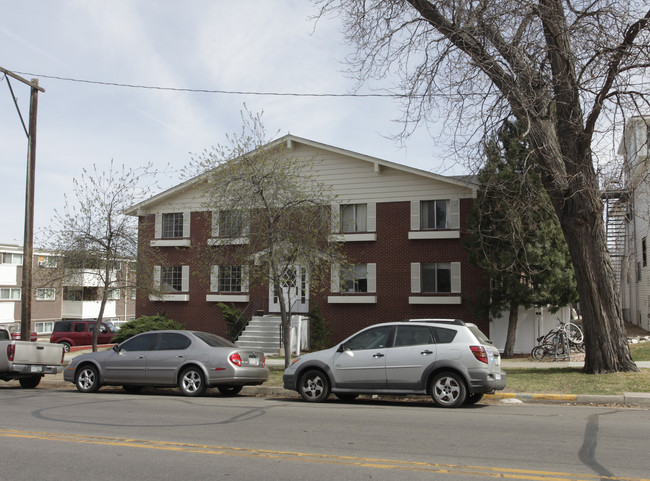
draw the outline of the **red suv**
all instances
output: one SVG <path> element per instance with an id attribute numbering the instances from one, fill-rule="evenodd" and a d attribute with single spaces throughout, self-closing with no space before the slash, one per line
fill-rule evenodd
<path id="1" fill-rule="evenodd" d="M 97 321 L 93 320 L 64 320 L 60 321 L 56 321 L 53 330 L 50 340 L 51 343 L 59 343 L 63 345 L 65 352 L 69 352 L 72 346 L 81 346 L 92 345 L 93 332 L 95 328 Z M 110 322 L 102 322 L 98 335 L 98 344 L 110 344 L 117 330 Z"/>

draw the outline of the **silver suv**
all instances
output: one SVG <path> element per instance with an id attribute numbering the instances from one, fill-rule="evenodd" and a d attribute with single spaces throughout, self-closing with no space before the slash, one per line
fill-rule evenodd
<path id="1" fill-rule="evenodd" d="M 285 370 L 283 378 L 284 387 L 298 392 L 304 400 L 312 402 L 325 401 L 331 392 L 343 400 L 352 400 L 360 394 L 414 394 L 431 395 L 436 404 L 443 407 L 455 407 L 478 402 L 484 394 L 504 389 L 506 384 L 506 374 L 502 371 L 499 351 L 492 343 L 475 325 L 458 320 L 416 319 L 407 321 L 378 324 L 365 328 L 334 347 L 300 356 Z"/>

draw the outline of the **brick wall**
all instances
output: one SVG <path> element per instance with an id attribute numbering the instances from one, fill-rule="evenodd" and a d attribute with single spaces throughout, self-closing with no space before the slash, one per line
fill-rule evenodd
<path id="1" fill-rule="evenodd" d="M 480 271 L 469 263 L 468 256 L 459 239 L 409 240 L 410 218 L 410 202 L 377 203 L 377 240 L 373 242 L 348 242 L 344 248 L 349 260 L 356 263 L 377 263 L 377 304 L 328 304 L 329 283 L 321 290 L 312 285 L 310 305 L 317 304 L 333 332 L 333 341 L 338 342 L 361 328 L 375 323 L 415 318 L 456 318 L 476 322 L 484 332 L 488 332 L 487 319 L 476 319 L 471 306 L 480 289 L 487 288 L 487 282 Z M 165 265 L 190 265 L 190 300 L 186 302 L 152 302 L 146 296 L 138 295 L 136 316 L 161 314 L 185 324 L 188 328 L 208 331 L 222 335 L 226 335 L 226 327 L 216 303 L 205 301 L 209 288 L 209 263 L 206 259 L 204 249 L 210 236 L 211 224 L 209 214 L 194 212 L 191 217 L 191 233 L 192 247 L 151 249 L 151 254 L 159 258 L 153 264 Z M 461 305 L 409 305 L 408 299 L 411 294 L 410 266 L 412 262 L 461 262 Z M 250 285 L 251 312 L 268 306 L 268 283 Z M 154 216 L 140 217 L 140 243 L 147 246 L 154 235 Z M 473 201 L 465 198 L 461 203 L 461 237 L 465 229 L 465 222 Z M 243 309 L 247 306 L 243 303 L 236 306 Z M 138 277 L 145 280 L 151 276 Z"/>

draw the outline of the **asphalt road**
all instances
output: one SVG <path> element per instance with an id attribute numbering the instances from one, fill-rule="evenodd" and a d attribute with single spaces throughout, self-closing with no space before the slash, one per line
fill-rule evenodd
<path id="1" fill-rule="evenodd" d="M 293 398 L 221 397 L 216 391 L 200 398 L 183 397 L 173 390 L 130 395 L 119 389 L 104 388 L 97 394 L 81 394 L 71 389 L 47 389 L 25 390 L 0 385 L 0 403 L 3 421 L 0 430 L 0 480 L 9 480 L 160 480 L 301 480 L 364 479 L 381 480 L 482 479 L 501 477 L 520 479 L 650 479 L 650 459 L 647 455 L 650 409 L 540 405 L 480 405 L 454 410 L 436 408 L 429 402 L 415 403 L 375 401 L 344 403 L 333 400 L 316 406 Z"/>

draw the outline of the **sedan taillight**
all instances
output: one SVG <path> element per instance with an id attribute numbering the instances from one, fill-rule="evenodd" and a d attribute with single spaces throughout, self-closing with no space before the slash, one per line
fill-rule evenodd
<path id="1" fill-rule="evenodd" d="M 238 354 L 240 353 L 234 353 L 229 356 L 229 358 L 230 362 L 237 366 L 242 366 L 242 360 L 240 355 Z"/>
<path id="2" fill-rule="evenodd" d="M 470 346 L 470 348 L 475 358 L 479 361 L 487 364 L 488 362 L 488 358 L 487 353 L 484 347 L 482 346 Z"/>

